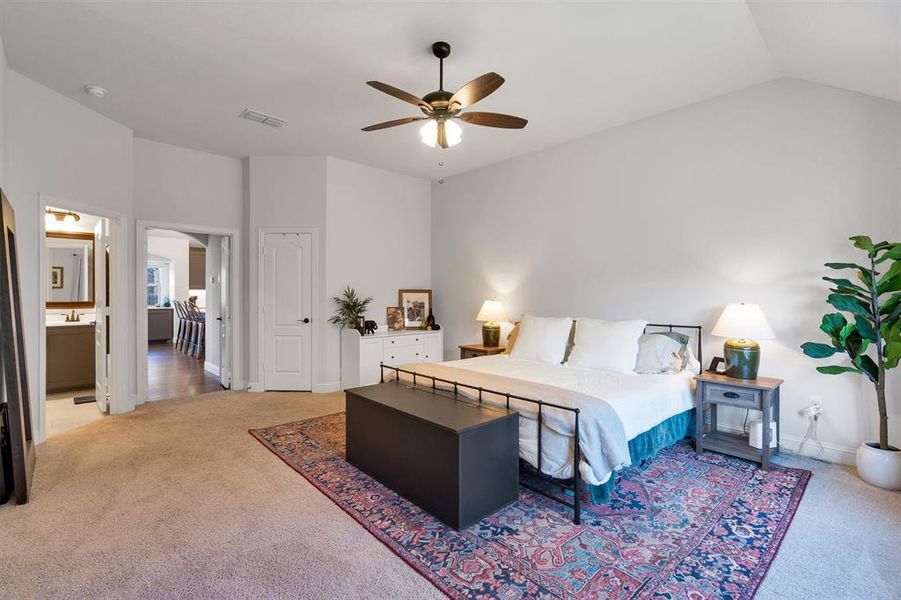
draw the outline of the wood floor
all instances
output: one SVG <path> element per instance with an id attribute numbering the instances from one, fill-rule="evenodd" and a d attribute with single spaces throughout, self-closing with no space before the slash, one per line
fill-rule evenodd
<path id="1" fill-rule="evenodd" d="M 222 387 L 216 377 L 204 370 L 204 359 L 190 357 L 177 350 L 171 343 L 153 343 L 148 346 L 148 400 L 154 400 L 192 396 L 221 390 Z"/>

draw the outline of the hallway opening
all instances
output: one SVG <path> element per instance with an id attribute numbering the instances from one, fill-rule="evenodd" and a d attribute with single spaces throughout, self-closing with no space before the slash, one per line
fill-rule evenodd
<path id="1" fill-rule="evenodd" d="M 188 228 L 141 225 L 139 229 L 140 284 L 139 289 L 139 339 L 144 346 L 143 373 L 139 375 L 139 401 L 170 399 L 207 393 L 231 388 L 231 370 L 232 251 L 232 234 L 196 232 Z"/>

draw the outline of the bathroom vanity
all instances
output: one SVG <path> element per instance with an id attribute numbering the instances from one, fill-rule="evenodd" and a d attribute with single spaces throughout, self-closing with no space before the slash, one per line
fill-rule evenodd
<path id="1" fill-rule="evenodd" d="M 90 388 L 95 385 L 95 325 L 89 322 L 75 322 L 71 323 L 48 323 L 46 329 L 47 393 L 69 390 Z"/>
<path id="2" fill-rule="evenodd" d="M 46 275 L 49 279 L 46 317 L 46 388 L 48 393 L 89 388 L 95 387 L 96 333 L 94 320 L 95 298 L 95 235 L 89 232 L 72 232 L 46 231 L 46 248 L 49 271 Z M 69 321 L 70 310 L 72 319 L 80 319 Z"/>

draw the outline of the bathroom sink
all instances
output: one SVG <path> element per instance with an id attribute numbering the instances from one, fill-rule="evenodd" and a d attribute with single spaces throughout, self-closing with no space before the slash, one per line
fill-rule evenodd
<path id="1" fill-rule="evenodd" d="M 58 327 L 81 326 L 92 326 L 97 323 L 94 321 L 78 321 L 70 322 L 60 321 L 54 322 L 49 320 L 46 324 L 47 327 Z"/>

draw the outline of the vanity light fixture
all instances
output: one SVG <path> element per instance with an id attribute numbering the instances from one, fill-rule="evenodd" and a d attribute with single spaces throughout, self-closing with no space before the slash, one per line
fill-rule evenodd
<path id="1" fill-rule="evenodd" d="M 71 211 L 58 210 L 47 208 L 45 216 L 45 225 L 47 229 L 62 228 L 70 227 L 76 224 L 80 219 L 79 215 Z"/>

